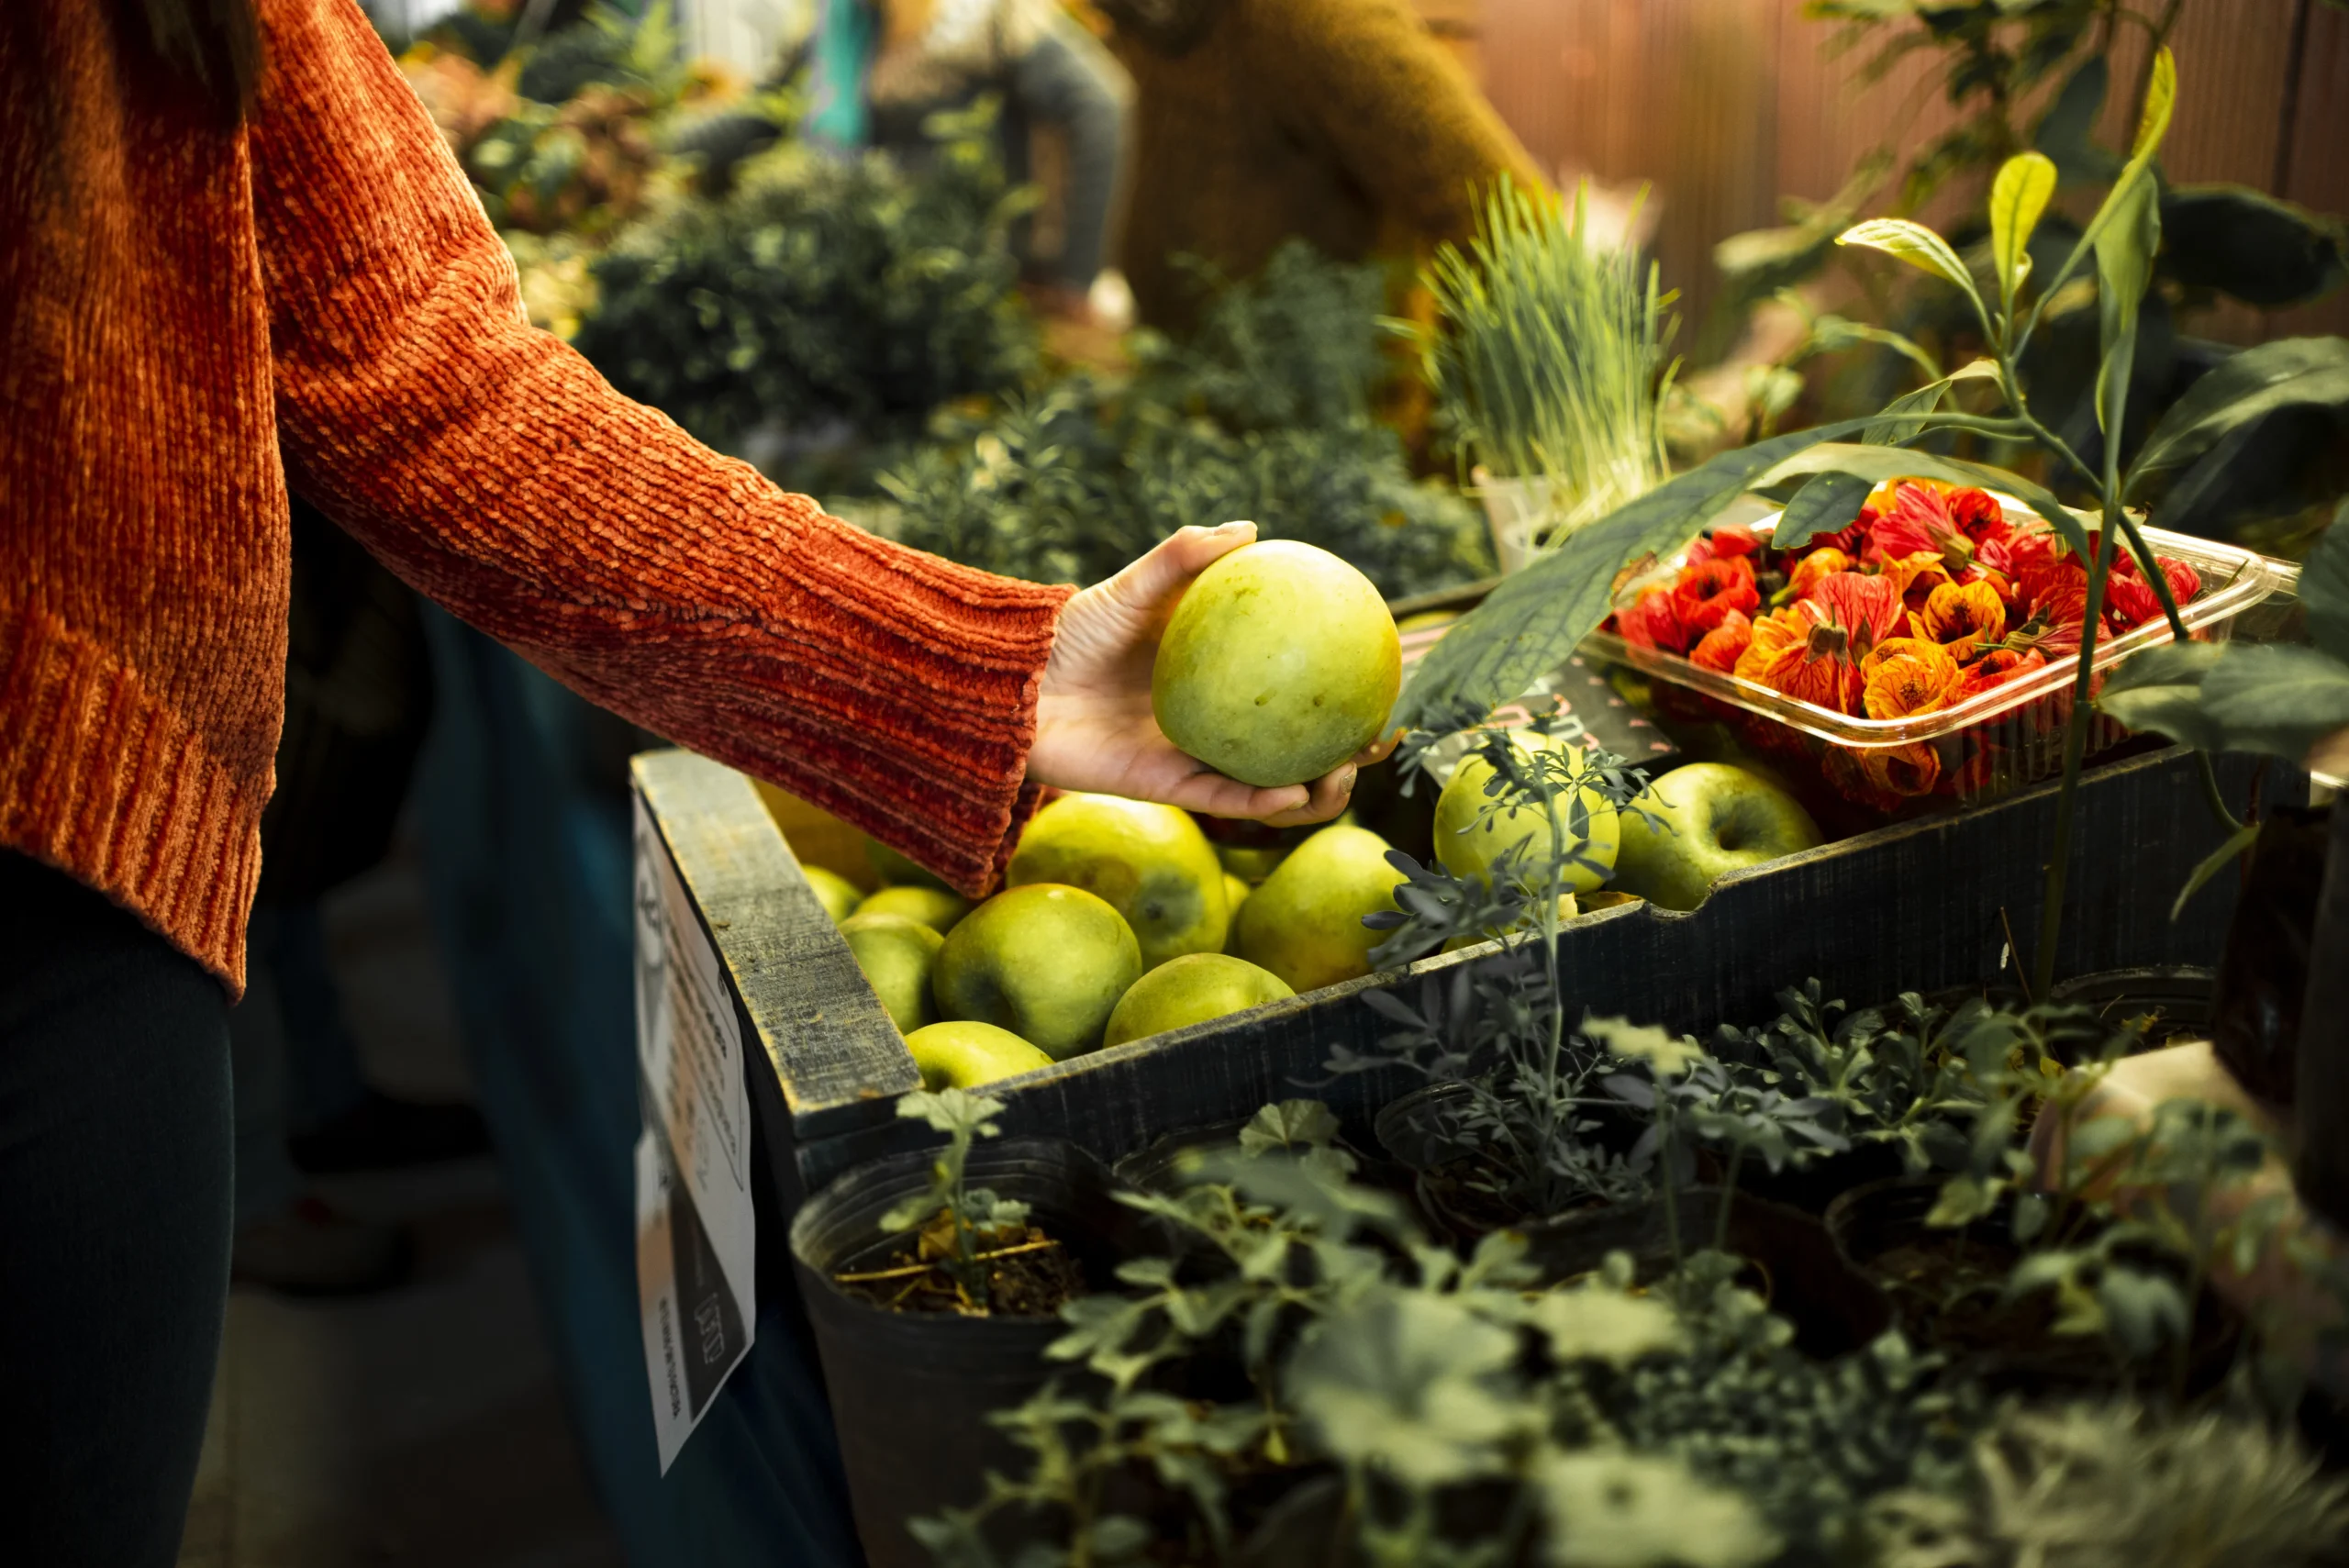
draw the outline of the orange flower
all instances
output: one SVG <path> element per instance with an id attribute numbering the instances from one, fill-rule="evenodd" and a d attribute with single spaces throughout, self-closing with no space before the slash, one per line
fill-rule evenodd
<path id="1" fill-rule="evenodd" d="M 1998 587 L 1988 581 L 1977 581 L 1962 585 L 1946 582 L 1932 589 L 1922 608 L 1912 613 L 1920 635 L 1947 648 L 1957 660 L 1965 660 L 1976 648 L 2000 640 L 2006 633 L 2006 606 Z"/>
<path id="2" fill-rule="evenodd" d="M 1938 749 L 1927 742 L 1913 742 L 1892 748 L 1872 749 L 1860 752 L 1861 769 L 1868 781 L 1885 793 L 1900 798 L 1920 796 L 1932 793 L 1941 777 L 1943 766 Z"/>
<path id="3" fill-rule="evenodd" d="M 1855 565 L 1852 557 L 1840 549 L 1829 546 L 1810 550 L 1798 562 L 1789 579 L 1788 593 L 1791 598 L 1798 599 L 1807 595 L 1821 578 L 1850 570 Z"/>
<path id="4" fill-rule="evenodd" d="M 2035 649 L 2021 650 L 2000 647 L 1990 650 L 1966 668 L 1965 684 L 1953 701 L 1961 701 L 2002 684 L 2017 675 L 2045 666 L 2048 662 L 2044 654 Z"/>
<path id="5" fill-rule="evenodd" d="M 1965 673 L 1949 651 L 1937 642 L 1922 639 L 1894 639 L 1877 646 L 1863 665 L 1865 707 L 1867 717 L 1876 719 L 1900 718 L 1931 712 L 1952 701 L 1963 684 Z"/>
<path id="6" fill-rule="evenodd" d="M 1863 655 L 1878 642 L 1902 635 L 1906 617 L 1902 602 L 1893 585 L 1879 576 L 1846 572 L 1825 576 L 1801 606 L 1814 620 L 1843 633 L 1854 657 Z"/>
<path id="7" fill-rule="evenodd" d="M 1754 635 L 1753 623 L 1742 611 L 1731 610 L 1720 623 L 1699 640 L 1688 657 L 1699 667 L 1725 673 L 1732 672 L 1752 642 Z"/>
<path id="8" fill-rule="evenodd" d="M 1842 628 L 1814 623 L 1808 604 L 1791 612 L 1782 612 L 1754 625 L 1753 639 L 1735 667 L 1735 673 L 1793 697 L 1841 713 L 1856 713 L 1862 690 L 1860 673 L 1849 656 L 1849 639 Z"/>
<path id="9" fill-rule="evenodd" d="M 1904 603 L 1913 610 L 1921 607 L 1927 601 L 1932 590 L 1953 581 L 1941 556 L 1929 551 L 1895 558 L 1887 557 L 1879 564 L 1882 575 L 1892 582 Z"/>

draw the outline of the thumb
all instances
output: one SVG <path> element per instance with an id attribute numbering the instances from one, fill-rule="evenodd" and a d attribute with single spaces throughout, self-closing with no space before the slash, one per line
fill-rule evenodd
<path id="1" fill-rule="evenodd" d="M 1150 608 L 1181 593 L 1197 574 L 1220 557 L 1255 541 L 1257 528 L 1252 521 L 1231 521 L 1213 528 L 1194 526 L 1182 528 L 1130 565 L 1119 577 L 1119 596 L 1137 608 Z"/>

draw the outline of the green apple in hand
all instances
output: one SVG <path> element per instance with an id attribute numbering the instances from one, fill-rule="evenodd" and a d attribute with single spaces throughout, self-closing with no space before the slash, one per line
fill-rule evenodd
<path id="1" fill-rule="evenodd" d="M 1727 763 L 1701 762 L 1683 766 L 1659 777 L 1636 803 L 1664 824 L 1653 828 L 1632 809 L 1620 814 L 1620 841 L 1611 887 L 1646 898 L 1662 908 L 1694 910 L 1718 879 L 1731 872 L 1819 846 L 1822 837 L 1809 814 L 1791 795 L 1751 773 Z"/>

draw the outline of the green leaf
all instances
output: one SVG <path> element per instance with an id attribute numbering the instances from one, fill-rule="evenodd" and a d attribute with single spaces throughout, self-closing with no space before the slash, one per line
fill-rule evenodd
<path id="1" fill-rule="evenodd" d="M 1876 484 L 1891 479 L 1920 478 L 2006 493 L 2020 499 L 2052 527 L 2074 551 L 2086 556 L 2089 545 L 2082 523 L 2047 489 L 2008 471 L 1903 448 L 1820 442 L 1782 461 L 1759 479 L 1756 488 L 1769 488 L 1805 474 L 1833 472 L 1853 474 Z"/>
<path id="2" fill-rule="evenodd" d="M 1779 462 L 1810 446 L 1863 433 L 1869 422 L 1854 420 L 1789 434 L 1720 454 L 1578 531 L 1523 570 L 1508 577 L 1438 642 L 1414 672 L 1395 710 L 1394 722 L 1409 728 L 1451 727 L 1471 714 L 1470 722 L 1527 690 L 1536 679 L 1560 665 L 1611 611 L 1614 576 L 1640 556 L 1676 551 Z"/>
<path id="3" fill-rule="evenodd" d="M 2060 88 L 2034 133 L 2034 148 L 2054 160 L 2064 184 L 2109 181 L 2117 173 L 2123 161 L 2092 140 L 2094 127 L 2102 111 L 2110 88 L 2110 65 L 2104 53 L 2090 54 Z"/>
<path id="4" fill-rule="evenodd" d="M 1263 1106 L 1241 1130 L 1238 1142 L 1244 1152 L 1256 1155 L 1275 1149 L 1319 1148 L 1327 1146 L 1338 1134 L 1340 1123 L 1327 1106 L 1317 1100 L 1298 1099 Z"/>
<path id="5" fill-rule="evenodd" d="M 2111 443 L 2120 442 L 2129 389 L 2133 377 L 2139 317 L 2160 239 L 2158 185 L 2150 176 L 2140 174 L 2114 196 L 2111 220 L 2099 230 L 2094 241 L 2099 272 L 2102 359 L 2097 385 L 2096 405 L 2099 424 Z"/>
<path id="6" fill-rule="evenodd" d="M 2349 660 L 2349 499 L 2343 500 L 2328 530 L 2321 536 L 2305 562 L 2298 588 L 2299 596 L 2305 606 L 2310 634 L 2317 646 L 2338 659 Z"/>
<path id="7" fill-rule="evenodd" d="M 1825 473 L 1811 477 L 1790 499 L 1770 536 L 1774 549 L 1798 550 L 1819 535 L 1839 533 L 1856 520 L 1875 485 L 1868 480 L 1840 473 Z"/>
<path id="8" fill-rule="evenodd" d="M 1938 410 L 1955 384 L 1965 380 L 1998 379 L 1998 364 L 1989 359 L 1978 359 L 1941 380 L 1894 400 L 1871 422 L 1863 439 L 1868 445 L 1899 445 L 1915 439 L 1925 427 L 1926 417 Z"/>
<path id="9" fill-rule="evenodd" d="M 2173 923 L 2180 918 L 2188 904 L 2198 892 L 2250 850 L 2259 834 L 2260 825 L 2254 821 L 2242 826 L 2216 850 L 2196 866 L 2174 902 L 2170 917 Z"/>
<path id="10" fill-rule="evenodd" d="M 2054 161 L 2040 152 L 2025 152 L 2009 160 L 1999 170 L 1993 186 L 1990 212 L 1994 257 L 2004 305 L 2009 311 L 2030 268 L 2028 243 L 2056 189 L 2059 174 Z"/>
<path id="11" fill-rule="evenodd" d="M 2318 649 L 2294 645 L 2232 646 L 2204 678 L 2201 694 L 2203 706 L 2222 733 L 2226 750 L 2268 753 L 2300 762 L 2320 740 L 2349 725 L 2349 664 Z"/>
<path id="12" fill-rule="evenodd" d="M 2096 706 L 2131 729 L 2157 733 L 2209 751 L 2223 749 L 2221 734 L 2206 717 L 2201 703 L 2201 683 L 2221 657 L 2221 647 L 2202 643 L 2169 644 L 2151 648 L 2132 657 L 2110 673 Z"/>
<path id="13" fill-rule="evenodd" d="M 2286 308 L 2323 297 L 2349 280 L 2349 226 L 2242 185 L 2210 184 L 2166 188 L 2161 196 L 2165 272 L 2189 287 L 2211 288 L 2264 309 Z"/>
<path id="14" fill-rule="evenodd" d="M 2177 79 L 2175 53 L 2165 46 L 2155 58 L 2137 134 L 2132 146 L 2132 163 L 2139 166 L 2150 161 L 2159 148 L 2169 128 L 2176 103 Z"/>
<path id="15" fill-rule="evenodd" d="M 1904 218 L 1877 218 L 1853 227 L 1837 239 L 1838 245 L 1867 247 L 1889 254 L 1921 271 L 1940 277 L 1960 288 L 1971 301 L 1987 331 L 1990 327 L 1989 319 L 1970 272 L 1947 242 L 1929 228 Z"/>
<path id="16" fill-rule="evenodd" d="M 2286 406 L 2349 406 L 2349 339 L 2305 338 L 2277 340 L 2242 350 L 2204 374 L 2175 403 L 2148 437 L 2123 491 L 2131 498 L 2140 495 L 2148 477 L 2191 464 L 2232 430 Z"/>

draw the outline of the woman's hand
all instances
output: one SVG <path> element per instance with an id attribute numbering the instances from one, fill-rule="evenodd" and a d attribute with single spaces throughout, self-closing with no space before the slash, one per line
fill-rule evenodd
<path id="1" fill-rule="evenodd" d="M 1317 823 L 1337 817 L 1348 803 L 1358 767 L 1385 758 L 1394 742 L 1382 739 L 1310 785 L 1256 788 L 1219 773 L 1175 748 L 1159 729 L 1152 706 L 1152 670 L 1160 637 L 1183 592 L 1203 569 L 1230 550 L 1254 541 L 1255 524 L 1236 521 L 1213 529 L 1186 527 L 1108 580 L 1078 593 L 1063 607 L 1039 696 L 1037 737 L 1027 765 L 1030 779 L 1063 788 L 1160 802 L 1212 816 L 1258 819 L 1279 827 Z"/>

